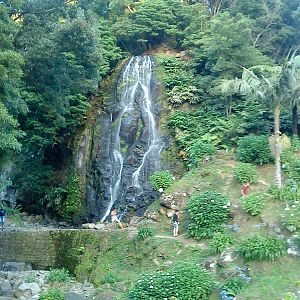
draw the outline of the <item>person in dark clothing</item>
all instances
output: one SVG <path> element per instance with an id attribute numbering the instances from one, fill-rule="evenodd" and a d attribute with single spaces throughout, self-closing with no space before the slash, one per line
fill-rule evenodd
<path id="1" fill-rule="evenodd" d="M 177 209 L 175 209 L 175 211 L 172 217 L 173 229 L 173 233 L 174 237 L 178 236 L 179 222 L 179 210 Z"/>
<path id="2" fill-rule="evenodd" d="M 5 218 L 6 212 L 5 210 L 1 205 L 0 210 L 0 225 L 3 231 L 5 223 Z"/>

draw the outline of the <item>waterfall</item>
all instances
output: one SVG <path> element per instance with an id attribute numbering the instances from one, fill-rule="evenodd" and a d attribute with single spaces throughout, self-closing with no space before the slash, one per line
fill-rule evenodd
<path id="1" fill-rule="evenodd" d="M 148 181 L 146 168 L 149 167 L 153 170 L 159 169 L 160 153 L 163 148 L 160 137 L 157 131 L 155 119 L 155 111 L 152 97 L 153 69 L 153 63 L 150 56 L 139 56 L 131 58 L 125 67 L 117 85 L 117 92 L 119 108 L 117 114 L 111 114 L 111 145 L 110 150 L 111 172 L 111 179 L 109 189 L 109 202 L 102 221 L 108 216 L 114 204 L 120 197 L 124 197 L 128 190 L 134 191 L 130 197 L 130 202 L 135 202 L 136 197 L 144 192 L 145 181 Z M 122 149 L 122 137 L 124 145 L 125 141 L 128 149 Z M 135 129 L 135 136 L 133 139 L 131 131 L 132 128 Z M 126 180 L 123 178 L 126 173 Z M 142 151 L 142 155 L 138 154 Z"/>

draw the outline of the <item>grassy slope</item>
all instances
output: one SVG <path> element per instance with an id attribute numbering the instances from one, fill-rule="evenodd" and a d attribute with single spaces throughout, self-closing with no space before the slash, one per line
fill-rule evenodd
<path id="1" fill-rule="evenodd" d="M 186 222 L 182 222 L 180 230 L 184 235 L 177 239 L 172 238 L 172 231 L 170 225 L 170 220 L 160 215 L 160 222 L 151 225 L 157 236 L 145 241 L 130 240 L 125 236 L 119 236 L 104 249 L 91 249 L 85 252 L 79 272 L 90 273 L 90 279 L 98 285 L 110 283 L 112 289 L 118 290 L 115 282 L 122 281 L 129 287 L 139 278 L 142 273 L 168 269 L 169 265 L 184 261 L 193 261 L 200 263 L 208 259 L 212 259 L 213 254 L 209 248 L 209 241 L 197 242 L 191 239 L 186 238 Z M 251 217 L 244 212 L 239 203 L 241 185 L 233 177 L 233 168 L 236 164 L 231 155 L 220 155 L 211 162 L 200 168 L 194 169 L 188 172 L 167 190 L 165 194 L 182 193 L 189 195 L 197 194 L 207 190 L 214 190 L 222 193 L 231 199 L 234 218 L 229 222 L 239 225 L 241 229 L 235 236 L 237 240 L 251 234 L 271 230 L 264 228 L 258 229 L 252 226 L 259 223 L 266 222 L 280 226 L 279 219 L 280 212 L 283 208 L 283 203 L 269 199 L 260 217 Z M 248 264 L 251 269 L 250 274 L 253 279 L 253 283 L 242 290 L 237 298 L 241 300 L 252 299 L 264 299 L 281 300 L 283 294 L 289 291 L 293 292 L 297 291 L 296 282 L 300 280 L 300 261 L 289 257 L 285 257 L 273 263 L 261 263 L 257 262 Z M 272 165 L 258 166 L 259 182 L 251 186 L 251 191 L 266 191 L 273 180 L 273 173 L 274 169 Z M 149 208 L 150 211 L 160 209 L 159 200 Z M 225 270 L 221 270 L 216 275 L 216 279 L 221 282 L 224 280 L 220 274 Z M 120 293 L 118 299 L 126 299 L 126 293 Z M 218 293 L 211 295 L 211 300 L 219 299 Z M 243 265 L 241 260 L 236 264 Z"/>

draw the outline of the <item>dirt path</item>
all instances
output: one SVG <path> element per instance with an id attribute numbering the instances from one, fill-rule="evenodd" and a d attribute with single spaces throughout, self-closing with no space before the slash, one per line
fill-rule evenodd
<path id="1" fill-rule="evenodd" d="M 197 247 L 203 249 L 207 249 L 207 244 L 203 243 L 200 243 L 196 241 L 195 240 L 190 238 L 186 238 L 182 235 L 177 236 L 177 237 L 161 235 L 157 235 L 153 236 L 156 238 L 169 239 L 173 239 L 182 242 L 186 247 L 190 246 L 191 247 Z"/>

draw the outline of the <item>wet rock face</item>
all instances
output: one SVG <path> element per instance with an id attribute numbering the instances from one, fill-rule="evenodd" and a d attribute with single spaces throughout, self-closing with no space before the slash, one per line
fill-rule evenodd
<path id="1" fill-rule="evenodd" d="M 159 95 L 160 83 L 155 79 L 153 71 L 153 60 L 148 56 L 143 57 L 133 57 L 124 68 L 121 73 L 107 111 L 99 113 L 93 125 L 90 142 L 86 146 L 90 151 L 82 149 L 79 151 L 89 154 L 84 158 L 88 160 L 85 170 L 80 170 L 81 174 L 85 172 L 86 203 L 82 218 L 88 221 L 104 220 L 113 206 L 118 206 L 121 210 L 127 207 L 132 207 L 137 215 L 142 215 L 147 207 L 160 195 L 151 188 L 148 177 L 160 168 L 160 153 L 165 145 L 158 131 L 157 121 L 160 109 L 156 101 Z"/>

